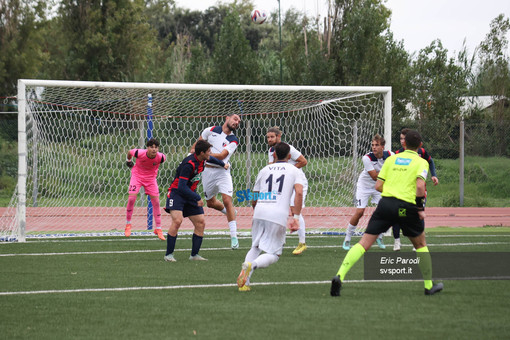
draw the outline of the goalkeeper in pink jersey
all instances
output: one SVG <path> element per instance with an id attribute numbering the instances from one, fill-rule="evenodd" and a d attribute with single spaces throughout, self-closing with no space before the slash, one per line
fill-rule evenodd
<path id="1" fill-rule="evenodd" d="M 125 236 L 128 237 L 131 235 L 131 220 L 135 203 L 140 189 L 143 185 L 146 194 L 150 196 L 154 214 L 156 227 L 153 232 L 162 240 L 165 240 L 161 227 L 161 217 L 159 197 L 159 188 L 156 179 L 159 167 L 167 158 L 164 154 L 159 152 L 159 143 L 156 139 L 152 138 L 147 141 L 147 149 L 132 149 L 128 151 L 126 164 L 131 170 L 131 177 L 129 187 L 129 196 L 127 206 L 126 219 Z M 136 163 L 133 162 L 133 157 L 136 158 Z"/>

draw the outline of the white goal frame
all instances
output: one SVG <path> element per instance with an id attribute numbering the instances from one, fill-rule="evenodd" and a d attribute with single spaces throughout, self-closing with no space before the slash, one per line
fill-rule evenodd
<path id="1" fill-rule="evenodd" d="M 37 80 L 29 79 L 19 79 L 18 84 L 18 171 L 17 190 L 16 225 L 15 240 L 21 242 L 26 241 L 27 186 L 27 156 L 28 152 L 26 124 L 28 111 L 27 107 L 26 86 L 40 86 L 44 87 L 51 86 L 85 88 L 103 88 L 132 89 L 142 87 L 148 91 L 157 90 L 217 91 L 251 91 L 255 92 L 264 91 L 276 91 L 281 92 L 296 91 L 329 92 L 350 92 L 354 94 L 369 93 L 378 93 L 384 96 L 384 123 L 383 132 L 386 143 L 386 149 L 390 149 L 391 143 L 392 91 L 391 87 L 383 86 L 372 87 L 368 86 L 351 87 L 337 86 L 276 86 L 254 85 L 227 85 L 205 84 L 201 85 L 191 84 L 136 83 L 79 81 Z M 359 158 L 364 153 L 370 150 L 360 150 Z M 196 131 L 197 138 L 200 131 Z"/>

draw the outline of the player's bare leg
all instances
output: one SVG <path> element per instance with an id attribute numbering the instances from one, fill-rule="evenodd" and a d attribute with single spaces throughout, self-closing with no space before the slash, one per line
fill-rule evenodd
<path id="1" fill-rule="evenodd" d="M 360 241 L 359 242 L 363 247 L 365 250 L 365 251 L 369 250 L 371 246 L 375 243 L 377 238 L 378 238 L 378 235 L 375 235 L 364 233 Z"/>
<path id="2" fill-rule="evenodd" d="M 220 201 L 215 197 L 212 198 L 206 201 L 207 206 L 208 208 L 212 208 L 221 212 L 225 207 L 224 206 L 222 202 Z"/>

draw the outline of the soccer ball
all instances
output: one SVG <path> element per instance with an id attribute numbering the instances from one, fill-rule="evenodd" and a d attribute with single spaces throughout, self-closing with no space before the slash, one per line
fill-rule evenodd
<path id="1" fill-rule="evenodd" d="M 268 18 L 268 14 L 264 10 L 254 9 L 251 13 L 251 20 L 256 24 L 260 24 L 264 23 L 267 19 Z"/>

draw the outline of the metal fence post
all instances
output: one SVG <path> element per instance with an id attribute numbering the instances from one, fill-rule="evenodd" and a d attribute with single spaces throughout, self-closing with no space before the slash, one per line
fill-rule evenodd
<path id="1" fill-rule="evenodd" d="M 463 118 L 460 122 L 459 145 L 459 203 L 461 207 L 464 205 L 464 138 L 465 130 L 464 121 Z"/>

